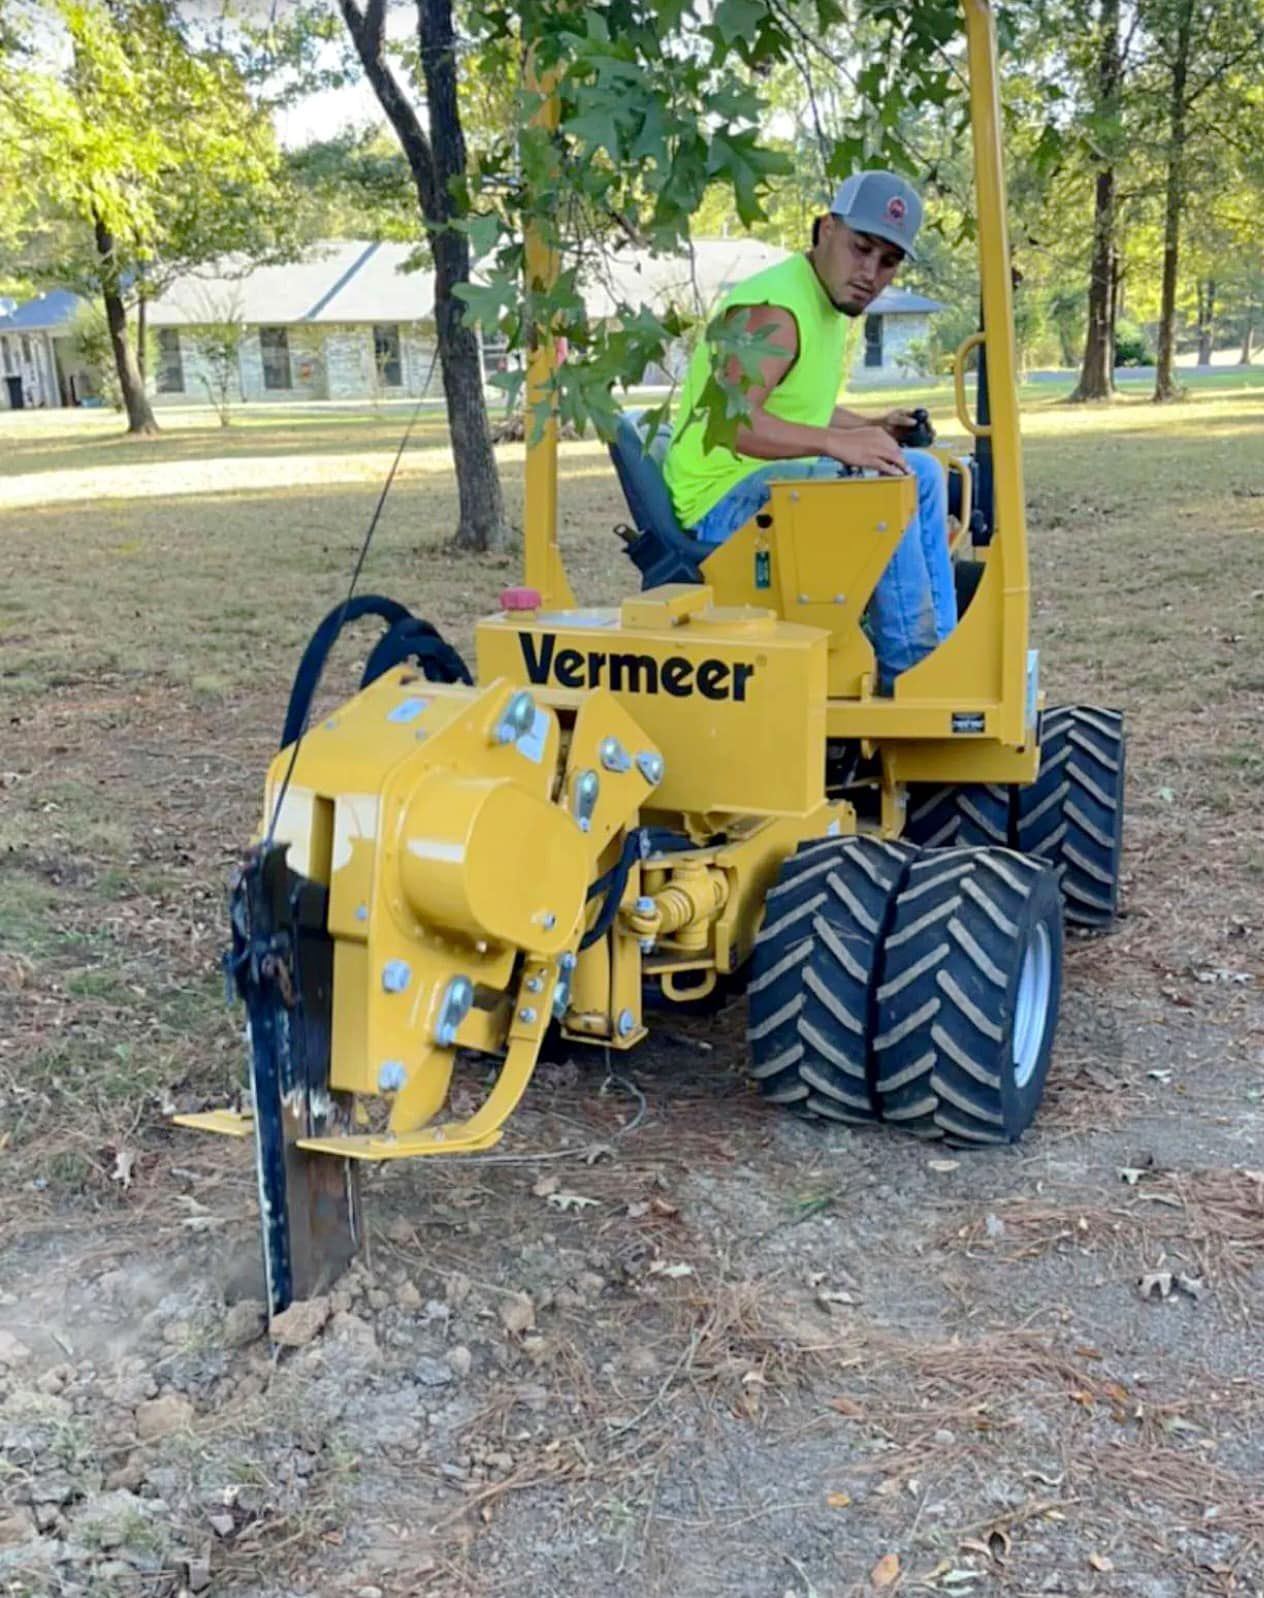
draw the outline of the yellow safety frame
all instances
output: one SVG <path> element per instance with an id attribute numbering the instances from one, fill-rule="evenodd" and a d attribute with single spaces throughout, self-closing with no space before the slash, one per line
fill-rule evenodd
<path id="1" fill-rule="evenodd" d="M 907 522 L 910 485 L 897 480 L 773 485 L 772 515 L 756 518 L 702 563 L 702 575 L 720 605 L 768 605 L 786 619 L 823 627 L 830 635 L 828 736 L 881 742 L 889 781 L 1025 781 L 1033 778 L 1038 758 L 1035 730 L 1038 696 L 1029 644 L 1029 583 L 1010 262 L 1002 154 L 996 35 L 990 0 L 963 0 L 968 54 L 984 328 L 959 351 L 955 380 L 959 415 L 968 432 L 988 435 L 993 455 L 995 528 L 980 586 L 955 632 L 932 655 L 897 680 L 892 697 L 877 695 L 870 649 L 859 626 L 860 614 L 882 568 L 875 541 L 894 548 L 894 531 Z M 539 591 L 546 611 L 566 611 L 575 603 L 557 538 L 557 429 L 553 419 L 527 445 L 525 547 L 525 583 Z M 985 430 L 969 416 L 963 372 L 968 353 L 986 344 L 992 417 Z M 528 404 L 551 406 L 554 352 L 550 329 L 537 328 L 528 364 Z M 809 562 L 817 590 L 790 589 L 784 581 L 762 588 L 755 581 L 755 555 L 765 550 L 800 571 Z M 556 247 L 539 224 L 527 232 L 528 278 L 546 284 L 557 269 Z M 556 125 L 556 97 L 546 95 L 539 118 Z M 846 540 L 835 536 L 840 520 L 849 530 Z"/>

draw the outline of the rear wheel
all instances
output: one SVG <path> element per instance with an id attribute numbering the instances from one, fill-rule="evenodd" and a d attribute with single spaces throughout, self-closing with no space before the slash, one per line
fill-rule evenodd
<path id="1" fill-rule="evenodd" d="M 1065 706 L 1048 709 L 1041 721 L 1041 763 L 1035 781 L 1028 786 L 975 784 L 950 787 L 915 786 L 911 791 L 905 837 L 917 845 L 938 848 L 966 845 L 1006 847 L 1051 864 L 1061 881 L 1066 922 L 1071 927 L 1100 930 L 1110 925 L 1118 910 L 1126 746 L 1122 713 L 1093 706 Z"/>
<path id="2" fill-rule="evenodd" d="M 1060 999 L 1063 938 L 1058 878 L 1050 867 L 1007 850 L 964 848 L 924 851 L 909 867 L 885 938 L 873 1044 L 880 1115 L 916 1135 L 972 1145 L 1014 1142 L 1030 1124 L 1040 1103 L 1048 1071 Z"/>
<path id="3" fill-rule="evenodd" d="M 1122 712 L 1095 707 L 1075 706 L 1051 709 L 1042 720 L 1041 766 L 1034 784 L 1014 791 L 1014 845 L 1022 852 L 1049 861 L 1059 871 L 1068 925 L 1091 929 L 1105 929 L 1117 915 L 1121 866 L 1126 747 Z"/>
<path id="4" fill-rule="evenodd" d="M 787 859 L 769 895 L 750 970 L 748 1039 L 754 1076 L 762 1096 L 802 1112 L 847 1122 L 867 1122 L 879 1119 L 872 1088 L 871 1041 L 883 939 L 907 865 L 918 853 L 910 846 L 867 837 L 850 836 L 813 841 Z"/>

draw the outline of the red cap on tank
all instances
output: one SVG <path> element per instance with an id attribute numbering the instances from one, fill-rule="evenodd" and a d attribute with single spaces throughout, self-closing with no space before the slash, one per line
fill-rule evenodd
<path id="1" fill-rule="evenodd" d="M 539 591 L 532 588 L 519 586 L 507 588 L 500 594 L 500 605 L 502 610 L 511 612 L 518 611 L 536 611 L 542 606 L 542 599 Z"/>

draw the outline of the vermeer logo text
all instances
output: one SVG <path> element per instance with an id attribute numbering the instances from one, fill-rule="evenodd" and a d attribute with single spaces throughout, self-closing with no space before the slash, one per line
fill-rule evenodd
<path id="1" fill-rule="evenodd" d="M 748 683 L 756 670 L 754 664 L 728 662 L 712 657 L 694 661 L 682 655 L 670 655 L 659 661 L 652 654 L 558 648 L 555 633 L 520 633 L 520 641 L 529 682 L 534 685 L 554 684 L 571 689 L 606 687 L 612 691 L 645 694 L 665 693 L 674 697 L 687 698 L 697 693 L 708 700 L 745 702 Z"/>

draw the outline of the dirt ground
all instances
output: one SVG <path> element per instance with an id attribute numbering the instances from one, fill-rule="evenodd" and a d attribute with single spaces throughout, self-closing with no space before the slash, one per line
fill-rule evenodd
<path id="1" fill-rule="evenodd" d="M 965 1155 L 897 1136 L 803 1124 L 760 1105 L 745 1078 L 742 1003 L 707 1022 L 671 1019 L 618 1070 L 584 1052 L 543 1066 L 499 1148 L 488 1156 L 374 1168 L 364 1184 L 372 1245 L 302 1347 L 275 1349 L 261 1336 L 254 1183 L 248 1147 L 172 1129 L 165 1116 L 224 1097 L 242 1070 L 241 1014 L 225 1008 L 217 969 L 227 871 L 252 830 L 294 663 L 311 627 L 340 597 L 398 430 L 393 417 L 181 430 L 149 449 L 111 441 L 98 418 L 58 435 L 6 421 L 0 480 L 0 1592 L 16 1595 L 531 1598 L 839 1598 L 850 1593 L 1264 1595 L 1264 1002 L 1264 831 L 1264 389 L 1086 413 L 1044 403 L 1027 420 L 1035 625 L 1049 697 L 1124 706 L 1130 729 L 1125 917 L 1108 939 L 1073 942 L 1050 1094 L 1031 1134 L 1016 1148 Z M 455 504 L 437 426 L 426 425 L 388 506 L 362 586 L 402 597 L 468 650 L 471 620 L 517 572 L 514 555 L 460 562 L 443 551 Z M 631 575 L 609 530 L 623 513 L 602 451 L 582 442 L 563 452 L 564 536 L 582 594 L 612 598 Z M 327 691 L 344 693 L 371 639 L 346 649 Z M 519 515 L 518 449 L 505 447 L 506 486 Z"/>

